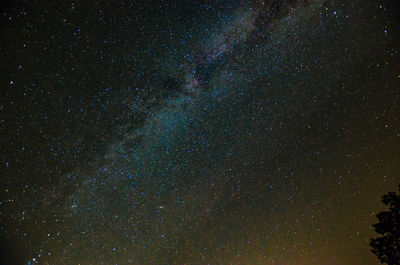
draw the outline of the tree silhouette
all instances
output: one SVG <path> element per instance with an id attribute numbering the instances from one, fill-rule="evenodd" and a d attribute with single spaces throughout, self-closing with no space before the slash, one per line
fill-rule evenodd
<path id="1" fill-rule="evenodd" d="M 396 194 L 395 192 L 389 192 L 388 194 L 384 195 L 382 201 L 385 205 L 389 207 L 389 211 L 385 211 L 381 212 L 377 215 L 379 222 L 373 225 L 376 232 L 380 235 L 376 238 L 372 238 L 370 245 L 372 248 L 372 252 L 377 255 L 378 259 L 383 263 L 387 263 L 389 265 L 400 265 L 400 194 Z M 400 190 L 400 184 L 399 186 L 399 192 Z"/>

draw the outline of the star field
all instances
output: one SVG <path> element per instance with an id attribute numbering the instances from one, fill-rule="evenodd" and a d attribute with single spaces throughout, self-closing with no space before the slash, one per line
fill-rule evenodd
<path id="1" fill-rule="evenodd" d="M 26 1 L 6 2 L 1 11 L 0 65 L 1 69 L 0 126 L 1 135 L 0 264 L 176 264 L 351 265 L 380 264 L 368 247 L 377 213 L 382 210 L 379 198 L 386 192 L 395 190 L 399 183 L 400 117 L 399 5 L 394 1 L 326 1 L 322 0 L 210 1 Z"/>

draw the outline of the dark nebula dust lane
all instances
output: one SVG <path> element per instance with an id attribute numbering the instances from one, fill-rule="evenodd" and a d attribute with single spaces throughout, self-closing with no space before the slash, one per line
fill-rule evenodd
<path id="1" fill-rule="evenodd" d="M 399 59 L 400 11 L 397 1 L 277 1 L 91 1 L 29 1 L 6 2 L 1 12 L 0 65 L 1 69 L 0 128 L 1 153 L 0 242 L 0 264 L 176 264 L 351 265 L 380 264 L 368 247 L 377 213 L 382 210 L 380 196 L 396 189 L 399 182 L 400 137 L 399 108 L 400 63 Z"/>

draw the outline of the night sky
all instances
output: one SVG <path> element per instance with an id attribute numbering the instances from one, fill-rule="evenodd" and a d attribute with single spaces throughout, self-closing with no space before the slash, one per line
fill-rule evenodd
<path id="1" fill-rule="evenodd" d="M 375 235 L 371 225 L 377 222 L 376 214 L 385 209 L 380 200 L 384 193 L 397 190 L 400 179 L 400 10 L 398 0 L 361 0 L 345 1 L 306 0 L 208 1 L 192 0 L 144 1 L 102 1 L 26 0 L 22 1 L 2 1 L 0 24 L 0 189 L 0 264 L 114 264 L 161 265 L 165 264 L 320 265 L 377 265 L 380 261 L 370 252 L 369 241 Z"/>

